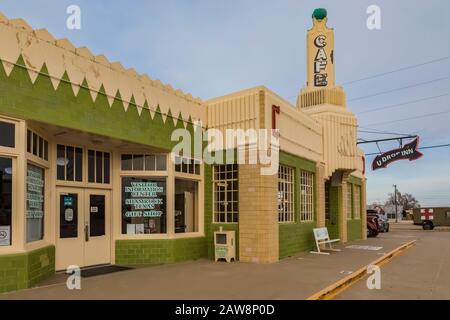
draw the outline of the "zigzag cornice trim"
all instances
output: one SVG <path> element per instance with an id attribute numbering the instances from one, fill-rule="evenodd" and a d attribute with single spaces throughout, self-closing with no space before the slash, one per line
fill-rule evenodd
<path id="1" fill-rule="evenodd" d="M 206 105 L 202 100 L 184 92 L 180 89 L 176 90 L 170 85 L 164 85 L 158 80 L 154 80 L 145 74 L 140 75 L 133 69 L 126 69 L 118 62 L 111 62 L 103 55 L 93 55 L 87 47 L 76 48 L 68 39 L 56 39 L 45 29 L 34 29 L 22 19 L 9 19 L 0 12 L 0 55 L 6 74 L 9 75 L 21 55 L 27 71 L 33 84 L 45 64 L 48 70 L 48 74 L 56 90 L 65 72 L 69 77 L 75 96 L 85 80 L 94 102 L 102 85 L 108 98 L 109 105 L 111 106 L 115 98 L 117 91 L 120 91 L 125 111 L 133 97 L 140 113 L 145 103 L 149 106 L 161 105 L 164 122 L 170 109 L 172 114 L 181 114 L 183 119 L 191 118 L 206 123 Z M 155 111 L 150 109 L 152 117 Z"/>
<path id="2" fill-rule="evenodd" d="M 133 95 L 128 102 L 123 99 L 119 88 L 114 96 L 110 96 L 105 93 L 104 87 L 102 84 L 94 99 L 92 94 L 88 95 L 94 105 L 99 96 L 104 96 L 109 100 L 121 102 L 128 105 L 127 109 L 123 108 L 124 112 L 127 112 L 130 105 L 136 108 L 139 117 L 142 117 L 142 110 L 145 109 L 149 111 L 151 120 L 155 119 L 156 114 L 162 115 L 161 116 L 163 123 L 167 123 L 168 119 L 172 119 L 174 127 L 178 127 L 180 120 L 184 128 L 191 126 L 196 130 L 201 125 L 203 129 L 207 128 L 202 124 L 197 123 L 198 120 L 193 120 L 191 116 L 185 119 L 181 112 L 175 116 L 169 107 L 167 113 L 161 111 L 161 106 L 157 105 L 153 107 L 149 107 L 147 100 L 141 105 L 137 105 Z M 16 63 L 6 62 L 8 64 L 14 65 L 9 75 L 6 72 L 2 67 L 5 61 L 1 59 L 0 69 L 2 69 L 8 79 L 13 74 L 14 68 L 20 68 L 29 71 L 25 65 L 23 57 L 20 55 Z M 44 63 L 40 71 L 33 70 L 37 75 L 34 82 L 31 81 L 31 77 L 27 77 L 31 84 L 35 84 L 39 77 L 44 77 L 51 81 L 52 77 L 48 72 L 46 64 Z M 59 82 L 57 88 L 52 88 L 57 92 L 60 88 L 61 83 L 65 83 L 73 86 L 73 83 L 66 72 L 65 72 Z M 82 83 L 77 87 L 88 90 L 89 92 L 93 90 L 89 86 L 87 80 L 83 79 Z M 77 99 L 81 91 L 79 89 L 77 93 L 72 92 Z M 108 107 L 112 108 L 112 102 Z M 29 76 L 29 73 L 24 73 Z"/>

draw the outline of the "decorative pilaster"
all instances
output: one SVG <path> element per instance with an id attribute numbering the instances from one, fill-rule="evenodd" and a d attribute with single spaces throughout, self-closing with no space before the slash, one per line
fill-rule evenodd
<path id="1" fill-rule="evenodd" d="M 263 263 L 271 263 L 279 260 L 279 231 L 278 218 L 277 195 L 278 181 L 277 174 L 273 175 L 261 175 L 261 165 L 246 165 L 239 165 L 239 243 L 240 261 L 244 262 Z"/>
<path id="2" fill-rule="evenodd" d="M 317 215 L 316 219 L 317 223 L 317 227 L 325 227 L 325 181 L 326 183 L 325 176 L 325 167 L 324 163 L 317 163 L 316 168 L 316 177 L 315 192 L 316 196 L 315 200 L 316 204 L 316 213 Z"/>

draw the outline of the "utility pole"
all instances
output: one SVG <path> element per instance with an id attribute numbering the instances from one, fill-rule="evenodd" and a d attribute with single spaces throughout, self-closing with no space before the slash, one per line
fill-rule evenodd
<path id="1" fill-rule="evenodd" d="M 398 216 L 397 199 L 397 185 L 392 186 L 394 187 L 394 203 L 395 209 L 396 223 L 398 223 Z"/>

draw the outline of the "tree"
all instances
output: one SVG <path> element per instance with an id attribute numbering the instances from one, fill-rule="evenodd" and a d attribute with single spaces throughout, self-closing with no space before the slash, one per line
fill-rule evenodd
<path id="1" fill-rule="evenodd" d="M 397 191 L 397 205 L 403 206 L 403 210 L 407 210 L 420 207 L 419 201 L 415 199 L 415 197 L 408 193 L 402 194 L 401 192 Z M 388 195 L 388 199 L 385 204 L 386 205 L 395 205 L 395 200 L 394 193 L 389 193 Z"/>

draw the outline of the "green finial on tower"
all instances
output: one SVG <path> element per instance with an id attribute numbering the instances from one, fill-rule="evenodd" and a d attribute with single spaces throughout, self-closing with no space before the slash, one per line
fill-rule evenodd
<path id="1" fill-rule="evenodd" d="M 327 17 L 327 10 L 324 8 L 316 8 L 313 12 L 312 17 L 318 20 L 322 20 Z"/>

